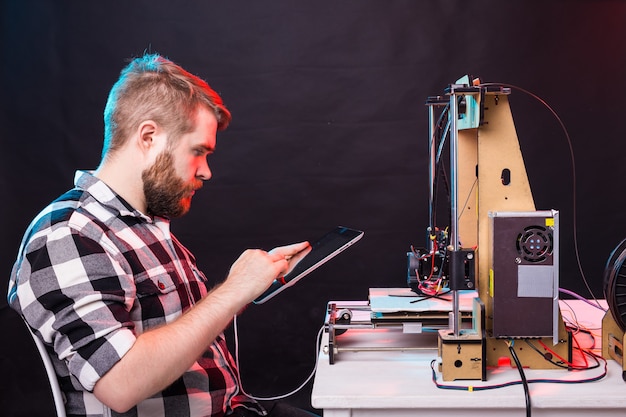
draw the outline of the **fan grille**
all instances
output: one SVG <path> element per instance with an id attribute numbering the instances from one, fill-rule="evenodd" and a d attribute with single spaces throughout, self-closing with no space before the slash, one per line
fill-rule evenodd
<path id="1" fill-rule="evenodd" d="M 539 263 L 544 261 L 552 254 L 553 248 L 553 237 L 551 231 L 543 226 L 537 225 L 525 227 L 523 231 L 517 235 L 516 245 L 517 251 L 521 258 L 532 263 Z"/>

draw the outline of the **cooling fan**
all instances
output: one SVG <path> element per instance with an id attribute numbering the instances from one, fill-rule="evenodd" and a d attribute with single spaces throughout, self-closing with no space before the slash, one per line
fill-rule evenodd
<path id="1" fill-rule="evenodd" d="M 516 245 L 518 254 L 525 260 L 532 263 L 539 263 L 545 261 L 548 256 L 552 255 L 553 247 L 553 237 L 551 232 L 545 227 L 538 225 L 525 227 L 524 230 L 517 236 Z"/>
<path id="2" fill-rule="evenodd" d="M 622 330 L 626 330 L 626 262 L 626 239 L 624 239 L 613 251 L 609 257 L 606 264 L 603 277 L 604 289 L 604 294 L 610 311 L 616 323 Z"/>

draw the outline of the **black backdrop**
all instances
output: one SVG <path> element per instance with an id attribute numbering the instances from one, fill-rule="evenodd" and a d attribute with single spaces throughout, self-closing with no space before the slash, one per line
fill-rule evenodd
<path id="1" fill-rule="evenodd" d="M 301 383 L 313 368 L 316 333 L 322 324 L 327 300 L 365 300 L 369 287 L 402 287 L 406 285 L 406 252 L 410 244 L 424 245 L 427 220 L 427 96 L 442 94 L 445 87 L 467 73 L 486 81 L 510 83 L 539 95 L 559 114 L 570 135 L 573 153 L 558 122 L 540 102 L 514 90 L 510 101 L 537 209 L 557 208 L 561 213 L 561 286 L 589 297 L 577 265 L 574 240 L 577 236 L 580 262 L 595 296 L 602 297 L 602 270 L 609 253 L 625 236 L 622 208 L 626 202 L 621 183 L 625 176 L 622 95 L 626 90 L 626 1 L 369 0 L 311 1 L 187 1 L 43 2 L 3 0 L 1 4 L 0 150 L 1 287 L 5 287 L 23 230 L 41 207 L 71 186 L 74 170 L 95 168 L 99 161 L 103 126 L 101 116 L 107 92 L 129 57 L 157 51 L 207 80 L 220 93 L 235 117 L 230 128 L 218 136 L 218 152 L 208 160 L 215 176 L 194 199 L 191 214 L 173 223 L 173 231 L 197 255 L 201 267 L 214 282 L 221 280 L 238 254 L 246 247 L 266 248 L 315 237 L 337 224 L 363 229 L 367 234 L 357 245 L 266 305 L 249 307 L 239 320 L 241 366 L 246 390 L 257 395 L 275 395 L 289 391 Z M 44 377 L 33 347 L 18 318 L 7 307 L 3 296 L 0 302 L 1 339 L 0 346 L 0 415 L 43 416 L 50 407 Z M 311 382 L 291 402 L 308 408 Z"/>

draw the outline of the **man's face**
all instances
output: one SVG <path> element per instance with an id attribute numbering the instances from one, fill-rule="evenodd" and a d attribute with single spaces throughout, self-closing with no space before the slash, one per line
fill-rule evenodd
<path id="1" fill-rule="evenodd" d="M 174 157 L 172 153 L 166 150 L 158 156 L 154 164 L 142 173 L 143 185 L 148 211 L 152 215 L 167 217 L 179 217 L 185 214 L 189 210 L 192 196 L 194 191 L 202 187 L 202 181 L 198 179 L 193 179 L 186 183 L 179 177 L 174 168 Z"/>
<path id="2" fill-rule="evenodd" d="M 181 136 L 173 149 L 165 149 L 157 156 L 153 165 L 142 172 L 143 186 L 148 212 L 152 215 L 167 217 L 180 217 L 189 211 L 192 198 L 196 190 L 202 187 L 203 181 L 211 178 L 211 174 L 206 157 L 214 151 L 216 142 L 217 120 L 212 112 L 201 107 L 196 114 L 196 121 L 194 130 Z"/>

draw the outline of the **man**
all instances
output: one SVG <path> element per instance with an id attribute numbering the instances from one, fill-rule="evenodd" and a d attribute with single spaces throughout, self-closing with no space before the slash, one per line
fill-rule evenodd
<path id="1" fill-rule="evenodd" d="M 102 161 L 95 172 L 76 172 L 75 187 L 54 201 L 34 219 L 24 237 L 9 283 L 9 301 L 47 346 L 66 398 L 68 416 L 192 416 L 265 415 L 265 409 L 240 391 L 237 372 L 222 333 L 235 315 L 265 290 L 274 279 L 287 272 L 311 247 L 306 241 L 269 251 L 247 250 L 233 264 L 225 281 L 209 292 L 193 255 L 170 233 L 169 218 L 181 216 L 189 210 L 192 196 L 212 176 L 206 158 L 216 147 L 216 132 L 227 127 L 231 117 L 220 98 L 206 83 L 160 55 L 146 55 L 129 63 L 111 90 L 104 112 L 105 134 Z"/>

